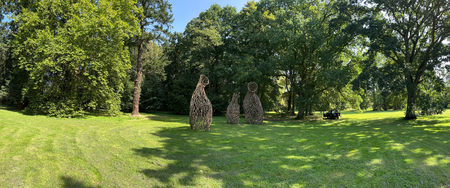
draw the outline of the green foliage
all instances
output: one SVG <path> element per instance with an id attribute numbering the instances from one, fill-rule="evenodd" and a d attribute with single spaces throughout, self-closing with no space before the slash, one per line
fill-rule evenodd
<path id="1" fill-rule="evenodd" d="M 427 115 L 442 114 L 445 110 L 445 93 L 447 92 L 444 83 L 439 79 L 434 78 L 436 79 L 431 79 L 427 80 L 423 83 L 419 89 L 418 93 L 417 106 L 419 110 L 420 108 L 420 115 Z"/>
<path id="2" fill-rule="evenodd" d="M 0 75 L 0 103 L 5 104 L 13 104 L 14 102 L 13 96 L 10 94 L 15 92 L 11 90 L 11 82 L 13 76 L 14 78 L 13 70 L 11 54 L 11 49 L 9 41 L 11 40 L 12 34 L 10 27 L 10 23 L 6 22 L 2 22 L 5 17 L 4 13 L 5 14 L 10 13 L 11 9 L 7 2 L 0 4 L 0 11 L 3 13 L 0 17 Z M 14 80 L 13 83 L 14 85 Z"/>
<path id="3" fill-rule="evenodd" d="M 374 54 L 368 54 L 369 57 L 363 61 L 363 66 L 362 73 L 351 83 L 354 85 L 353 90 L 357 90 L 364 89 L 364 93 L 366 104 L 366 108 L 369 103 L 372 103 L 372 109 L 376 111 L 392 109 L 397 110 L 404 109 L 406 105 L 407 94 L 405 81 L 402 75 L 402 70 L 392 60 L 387 58 L 382 54 L 378 53 Z"/>
<path id="4" fill-rule="evenodd" d="M 168 94 L 169 108 L 174 110 L 178 113 L 187 114 L 189 109 L 189 101 L 196 84 L 198 80 L 192 80 L 193 75 L 205 74 L 209 79 L 211 83 L 204 89 L 213 106 L 214 115 L 222 114 L 226 109 L 233 92 L 241 92 L 241 96 L 244 96 L 246 92 L 241 88 L 246 88 L 249 79 L 243 80 L 242 76 L 246 75 L 245 70 L 238 67 L 241 63 L 236 53 L 236 42 L 231 35 L 235 31 L 232 27 L 235 21 L 236 9 L 228 6 L 223 8 L 217 5 L 213 5 L 207 10 L 189 22 L 183 35 L 179 33 L 174 34 L 170 39 L 171 43 L 166 46 L 166 52 L 172 63 L 166 67 L 168 78 Z M 253 70 L 254 66 L 248 69 Z"/>
<path id="5" fill-rule="evenodd" d="M 318 1 L 288 3 L 284 1 L 268 0 L 258 3 L 262 10 L 271 13 L 264 12 L 263 15 L 273 15 L 265 17 L 269 27 L 267 28 L 269 43 L 275 52 L 271 56 L 272 65 L 276 65 L 281 76 L 284 76 L 289 81 L 288 92 L 293 92 L 289 95 L 297 95 L 296 100 L 299 111 L 298 118 L 303 118 L 306 112 L 310 112 L 313 106 L 321 103 L 318 96 L 327 91 L 335 90 L 337 92 L 348 85 L 350 81 L 354 79 L 359 72 L 358 67 L 352 61 L 356 60 L 355 56 L 361 56 L 361 54 L 355 54 L 350 48 L 350 44 L 354 43 L 355 33 L 351 31 L 353 26 L 351 16 L 348 15 L 348 10 L 341 10 L 341 6 L 351 6 L 340 4 L 343 2 L 316 2 Z M 343 59 L 341 54 L 346 54 Z"/>
<path id="6" fill-rule="evenodd" d="M 157 41 L 161 41 L 165 39 L 165 35 L 169 33 L 168 29 L 172 26 L 169 25 L 173 22 L 172 16 L 173 17 L 171 4 L 166 0 L 137 0 L 137 7 L 142 8 L 142 14 L 137 15 L 140 22 L 141 32 L 139 36 L 141 41 L 134 41 L 140 44 L 142 42 L 157 40 Z"/>
<path id="7" fill-rule="evenodd" d="M 170 90 L 168 94 L 168 101 L 169 109 L 173 110 L 176 113 L 181 114 L 185 114 L 185 115 L 189 114 L 189 110 L 190 102 L 192 95 L 196 87 L 198 80 L 195 79 L 195 74 L 187 73 L 180 73 L 175 76 L 172 80 L 172 82 L 170 86 Z M 207 94 L 208 98 L 212 97 L 211 96 Z"/>
<path id="8" fill-rule="evenodd" d="M 417 105 L 420 110 L 421 108 L 420 114 L 423 115 L 427 115 L 442 114 L 445 109 L 445 107 L 441 104 L 443 104 L 443 100 L 440 98 L 435 98 L 432 96 L 437 94 L 434 92 L 430 92 L 428 93 L 420 93 L 418 97 L 418 103 Z"/>
<path id="9" fill-rule="evenodd" d="M 156 43 L 151 41 L 147 42 L 143 43 L 142 55 L 143 81 L 141 84 L 139 106 L 139 111 L 166 109 L 165 105 L 167 105 L 167 95 L 164 94 L 168 91 L 164 82 L 166 77 L 166 73 L 163 68 L 168 65 L 169 61 L 164 53 L 164 48 Z M 135 65 L 133 68 L 128 71 L 128 79 L 125 83 L 124 92 L 121 98 L 121 110 L 125 112 L 132 112 L 133 106 L 134 85 L 137 75 Z M 129 48 L 131 60 L 131 64 L 136 65 L 137 61 L 138 51 L 136 46 L 132 45 Z"/>
<path id="10" fill-rule="evenodd" d="M 121 102 L 120 107 L 121 105 L 121 111 L 129 113 L 132 112 L 133 106 L 133 101 L 134 87 L 135 73 L 132 69 L 128 71 L 129 79 L 123 83 L 124 85 L 124 90 L 122 93 L 121 98 Z"/>
<path id="11" fill-rule="evenodd" d="M 168 108 L 166 107 L 167 101 L 167 90 L 166 86 L 163 81 L 164 81 L 164 77 L 160 75 L 156 74 L 147 74 L 149 75 L 145 75 L 142 85 L 142 87 L 140 99 L 140 111 L 161 110 L 165 110 Z"/>
<path id="12" fill-rule="evenodd" d="M 345 5 L 340 2 L 327 3 L 315 2 L 299 2 L 291 4 L 281 1 L 248 2 L 241 12 L 237 13 L 234 8 L 214 5 L 187 24 L 184 34 L 176 34 L 169 40 L 170 44 L 166 48 L 166 52 L 171 63 L 166 69 L 169 76 L 168 81 L 168 88 L 170 108 L 181 112 L 188 108 L 181 105 L 187 104 L 191 92 L 185 87 L 196 82 L 185 78 L 184 74 L 197 75 L 203 73 L 209 77 L 210 83 L 205 90 L 213 105 L 214 114 L 219 114 L 225 110 L 233 92 L 239 92 L 243 97 L 247 91 L 246 84 L 254 80 L 259 86 L 258 93 L 264 110 L 273 110 L 280 109 L 280 89 L 282 85 L 288 92 L 290 104 L 294 104 L 293 99 L 297 98 L 295 103 L 302 107 L 301 114 L 305 111 L 310 112 L 322 103 L 319 99 L 321 94 L 328 90 L 333 90 L 337 93 L 347 87 L 360 71 L 358 60 L 361 59 L 362 53 L 354 53 L 350 48 L 349 44 L 354 44 L 355 33 L 351 31 L 351 16 L 343 14 Z M 349 97 L 344 97 L 348 104 L 359 101 Z M 280 78 L 286 81 L 279 83 Z M 293 108 L 287 107 L 294 112 Z"/>
<path id="13" fill-rule="evenodd" d="M 360 104 L 360 109 L 363 110 L 367 110 L 370 106 L 370 97 L 367 92 L 363 90 L 364 91 L 361 95 L 361 98 L 362 100 Z"/>
<path id="14" fill-rule="evenodd" d="M 124 39 L 138 32 L 138 26 L 136 22 L 136 14 L 140 14 L 141 10 L 136 7 L 134 2 L 130 0 L 113 1 L 107 0 L 93 1 L 83 0 L 72 3 L 68 1 L 62 1 L 58 3 L 48 0 L 37 2 L 35 9 L 23 9 L 21 14 L 15 17 L 19 29 L 13 44 L 14 48 L 14 54 L 18 61 L 18 66 L 27 73 L 29 77 L 25 84 L 24 93 L 30 100 L 29 110 L 54 116 L 69 117 L 83 114 L 85 110 L 91 110 L 106 109 L 110 115 L 117 115 L 120 111 L 120 94 L 123 90 L 123 83 L 126 77 L 126 72 L 130 67 L 129 55 L 128 50 L 124 48 Z"/>
<path id="15" fill-rule="evenodd" d="M 143 77 L 143 61 L 145 61 L 143 54 L 151 52 L 149 57 L 154 59 L 151 64 L 147 63 L 151 68 L 155 68 L 154 72 L 159 72 L 165 64 L 160 61 L 156 61 L 159 57 L 152 52 L 155 52 L 153 47 L 158 45 L 152 43 L 155 41 L 161 42 L 169 32 L 170 25 L 173 21 L 171 11 L 171 4 L 164 0 L 160 0 L 154 1 L 150 0 L 138 0 L 136 6 L 143 9 L 142 14 L 138 14 L 138 17 L 140 29 L 140 33 L 133 38 L 130 43 L 133 52 L 135 47 L 137 52 L 135 69 L 136 73 L 136 77 L 134 83 L 133 101 L 132 110 L 132 116 L 139 116 L 139 109 L 142 79 Z M 143 51 L 147 50 L 147 52 Z"/>
<path id="16" fill-rule="evenodd" d="M 447 18 L 450 13 L 450 2 L 441 0 L 436 1 L 428 0 L 424 1 L 394 0 L 371 0 L 366 3 L 372 6 L 366 7 L 368 11 L 363 20 L 367 20 L 363 32 L 370 40 L 370 53 L 381 52 L 386 57 L 393 61 L 393 68 L 398 69 L 400 74 L 403 78 L 404 86 L 407 91 L 407 102 L 406 119 L 416 119 L 416 104 L 419 94 L 418 89 L 423 81 L 431 78 L 429 73 L 435 72 L 435 68 L 439 67 L 443 59 L 448 56 L 450 52 L 443 42 L 450 37 L 450 23 Z"/>
<path id="17" fill-rule="evenodd" d="M 2 101 L 2 102 L 6 100 L 9 95 L 9 87 L 8 89 L 9 84 L 9 80 L 8 79 L 4 85 L 1 85 L 0 90 L 0 101 Z"/>

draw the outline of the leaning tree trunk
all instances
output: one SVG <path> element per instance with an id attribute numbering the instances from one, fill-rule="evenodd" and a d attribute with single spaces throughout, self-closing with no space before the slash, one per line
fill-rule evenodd
<path id="1" fill-rule="evenodd" d="M 138 43 L 139 43 L 138 48 L 137 67 L 136 65 L 137 73 L 137 77 L 134 83 L 134 87 L 133 104 L 132 115 L 130 116 L 140 116 L 139 109 L 139 108 L 140 88 L 142 80 L 142 76 L 143 72 L 142 63 L 143 43 L 143 40 L 141 36 L 139 36 Z M 141 33 L 145 32 L 144 31 L 144 22 L 142 19 L 140 24 L 141 26 Z"/>
<path id="2" fill-rule="evenodd" d="M 408 95 L 407 102 L 407 106 L 405 119 L 409 120 L 416 119 L 417 119 L 417 117 L 415 113 L 415 104 L 417 96 L 416 89 L 417 89 L 417 85 L 414 85 L 416 84 L 409 82 L 411 83 L 407 83 L 407 91 Z"/>

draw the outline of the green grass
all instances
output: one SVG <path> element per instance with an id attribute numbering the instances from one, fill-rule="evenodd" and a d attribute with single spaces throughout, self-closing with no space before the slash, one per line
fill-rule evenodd
<path id="1" fill-rule="evenodd" d="M 264 121 L 264 125 L 228 125 L 225 117 L 214 117 L 211 132 L 194 132 L 189 129 L 188 117 L 164 113 L 146 114 L 143 118 L 121 117 L 99 117 L 91 116 L 81 119 L 60 119 L 41 116 L 30 116 L 8 110 L 3 107 L 0 112 L 0 187 L 450 187 L 450 111 L 442 115 L 422 117 L 415 121 L 403 121 L 404 112 L 397 111 L 356 113 L 344 111 L 341 120 L 298 121 Z M 240 122 L 246 122 L 243 117 Z"/>

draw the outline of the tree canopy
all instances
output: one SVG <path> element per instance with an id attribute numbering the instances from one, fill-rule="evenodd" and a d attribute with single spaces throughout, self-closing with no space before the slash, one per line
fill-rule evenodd
<path id="1" fill-rule="evenodd" d="M 190 99 L 200 74 L 206 75 L 211 83 L 204 89 L 213 106 L 214 116 L 224 113 L 234 92 L 241 96 L 237 101 L 241 109 L 248 82 L 256 82 L 259 88 L 257 92 L 264 110 L 277 112 L 302 118 L 317 110 L 341 109 L 406 110 L 405 119 L 415 119 L 417 115 L 430 115 L 440 113 L 449 105 L 448 81 L 450 49 L 448 40 L 450 35 L 450 3 L 444 0 L 411 1 L 407 0 L 394 1 L 368 0 L 364 1 L 334 0 L 270 0 L 250 1 L 238 12 L 235 7 L 214 5 L 191 20 L 182 33 L 169 33 L 169 28 L 172 21 L 171 4 L 165 0 L 154 1 L 140 0 L 58 1 L 43 0 L 39 1 L 4 1 L 0 10 L 13 16 L 12 21 L 1 26 L 2 41 L 0 48 L 0 102 L 25 106 L 31 112 L 68 117 L 94 110 L 117 114 L 120 110 L 139 115 L 139 110 L 169 110 L 182 114 L 188 114 Z"/>
<path id="2" fill-rule="evenodd" d="M 444 41 L 450 37 L 450 24 L 449 20 L 450 10 L 450 2 L 443 0 L 411 1 L 409 0 L 391 1 L 371 0 L 366 3 L 373 5 L 368 10 L 366 29 L 366 34 L 371 42 L 369 47 L 372 53 L 379 52 L 393 61 L 392 65 L 399 68 L 407 91 L 407 102 L 406 119 L 416 119 L 416 104 L 418 100 L 418 90 L 422 83 L 427 82 L 428 79 L 441 79 L 436 77 L 435 68 L 441 65 L 449 55 L 449 46 L 444 44 Z"/>
<path id="3" fill-rule="evenodd" d="M 29 109 L 36 112 L 42 112 L 50 115 L 61 116 L 70 116 L 79 115 L 86 109 L 96 109 L 103 108 L 107 110 L 109 114 L 117 114 L 120 110 L 120 94 L 123 90 L 123 83 L 126 76 L 126 72 L 130 67 L 129 53 L 124 44 L 124 39 L 139 32 L 135 16 L 141 13 L 141 9 L 137 8 L 134 2 L 130 0 L 113 1 L 109 0 L 90 1 L 86 0 L 81 0 L 74 3 L 70 1 L 62 1 L 56 2 L 48 0 L 36 2 L 34 9 L 22 9 L 22 13 L 14 19 L 18 24 L 18 31 L 13 42 L 13 51 L 18 63 L 18 68 L 24 70 L 28 76 L 22 93 L 29 99 Z"/>

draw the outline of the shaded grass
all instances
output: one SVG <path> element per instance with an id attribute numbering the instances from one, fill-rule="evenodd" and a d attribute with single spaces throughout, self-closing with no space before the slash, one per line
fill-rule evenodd
<path id="1" fill-rule="evenodd" d="M 161 113 L 147 114 L 143 117 L 99 117 L 91 116 L 81 119 L 60 119 L 41 116 L 27 116 L 17 112 L 0 109 L 0 187 L 450 187 L 450 112 L 438 116 L 420 117 L 415 121 L 403 121 L 404 112 L 397 111 L 361 113 L 344 112 L 342 120 L 297 121 L 264 121 L 264 125 L 228 125 L 225 117 L 214 117 L 211 132 L 194 132 L 189 129 L 188 117 Z M 241 118 L 240 123 L 246 122 Z"/>

